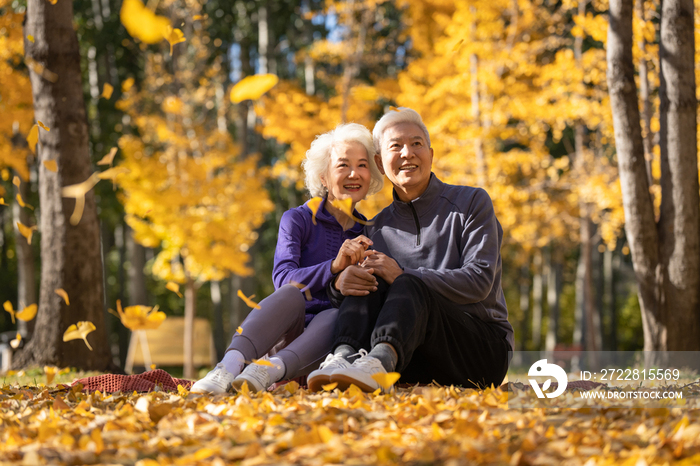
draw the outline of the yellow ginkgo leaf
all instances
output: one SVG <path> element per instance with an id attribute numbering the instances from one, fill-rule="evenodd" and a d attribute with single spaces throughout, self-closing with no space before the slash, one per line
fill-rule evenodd
<path id="1" fill-rule="evenodd" d="M 54 290 L 55 293 L 62 298 L 63 298 L 67 306 L 71 305 L 70 304 L 69 297 L 67 293 L 64 289 L 60 288 Z"/>
<path id="2" fill-rule="evenodd" d="M 295 381 L 291 381 L 284 385 L 285 390 L 291 394 L 294 394 L 299 388 L 299 383 Z"/>
<path id="3" fill-rule="evenodd" d="M 71 325 L 64 333 L 63 337 L 63 341 L 65 342 L 77 339 L 83 339 L 88 348 L 92 351 L 93 349 L 88 342 L 86 337 L 90 333 L 96 329 L 93 323 L 89 321 L 81 321 L 76 324 Z"/>
<path id="4" fill-rule="evenodd" d="M 184 296 L 180 293 L 179 289 L 179 285 L 174 282 L 170 281 L 166 283 L 166 289 L 172 291 L 178 295 L 178 297 L 182 298 Z"/>
<path id="5" fill-rule="evenodd" d="M 272 367 L 276 367 L 273 363 L 266 359 L 252 359 L 251 363 L 263 366 Z"/>
<path id="6" fill-rule="evenodd" d="M 28 244 L 31 244 L 32 237 L 33 235 L 33 231 L 37 229 L 37 226 L 35 225 L 28 227 L 24 225 L 20 222 L 17 222 L 17 224 L 20 234 L 26 238 Z"/>
<path id="7" fill-rule="evenodd" d="M 4 205 L 6 206 L 9 205 L 5 203 L 4 198 L 0 197 L 0 205 Z"/>
<path id="8" fill-rule="evenodd" d="M 104 83 L 103 90 L 101 96 L 102 97 L 108 100 L 111 98 L 114 89 L 112 85 L 108 83 Z"/>
<path id="9" fill-rule="evenodd" d="M 337 382 L 335 382 L 325 385 L 322 386 L 322 387 L 324 391 L 331 391 L 336 388 L 338 384 Z"/>
<path id="10" fill-rule="evenodd" d="M 113 147 L 108 154 L 104 156 L 101 160 L 97 162 L 97 165 L 111 165 L 118 150 L 118 148 L 117 147 Z"/>
<path id="11" fill-rule="evenodd" d="M 53 5 L 55 5 L 56 4 L 58 0 L 49 0 L 49 2 Z"/>
<path id="12" fill-rule="evenodd" d="M 361 224 L 366 225 L 371 225 L 374 223 L 370 221 L 365 221 L 355 216 L 352 211 L 352 198 L 347 198 L 345 199 L 334 199 L 330 201 L 331 205 L 335 207 L 355 221 Z"/>
<path id="13" fill-rule="evenodd" d="M 38 308 L 37 304 L 33 304 L 26 307 L 21 311 L 16 311 L 15 315 L 17 319 L 27 322 L 35 318 Z"/>
<path id="14" fill-rule="evenodd" d="M 50 171 L 54 173 L 58 171 L 58 168 L 56 160 L 46 160 L 42 162 L 45 168 Z"/>
<path id="15" fill-rule="evenodd" d="M 124 0 L 120 12 L 120 19 L 129 34 L 147 44 L 154 44 L 163 40 L 163 36 L 170 22 L 166 17 L 156 15 L 154 12 L 145 7 L 140 0 Z"/>
<path id="16" fill-rule="evenodd" d="M 389 109 L 390 111 L 394 111 L 399 112 L 402 110 L 398 108 L 393 106 L 390 106 Z"/>
<path id="17" fill-rule="evenodd" d="M 256 309 L 260 309 L 261 307 L 250 298 L 252 298 L 256 296 L 254 295 L 249 296 L 251 297 L 246 297 L 244 293 L 239 289 L 237 293 L 237 296 L 241 298 L 249 307 Z"/>
<path id="18" fill-rule="evenodd" d="M 16 334 L 16 338 L 15 339 L 10 341 L 10 345 L 13 349 L 17 349 L 22 339 L 21 335 L 18 331 Z"/>
<path id="19" fill-rule="evenodd" d="M 128 306 L 122 310 L 121 301 L 117 300 L 117 313 L 110 309 L 109 311 L 120 319 L 123 325 L 133 331 L 137 330 L 156 329 L 162 324 L 166 317 L 165 313 L 158 311 L 158 306 L 152 307 L 141 305 Z"/>
<path id="20" fill-rule="evenodd" d="M 12 303 L 8 300 L 3 303 L 3 309 L 9 313 L 10 313 L 12 322 L 14 325 L 15 321 L 15 312 L 13 308 Z"/>
<path id="21" fill-rule="evenodd" d="M 12 181 L 13 185 L 14 185 L 19 188 L 21 183 L 21 181 L 19 177 L 18 176 L 14 176 Z"/>
<path id="22" fill-rule="evenodd" d="M 236 330 L 236 331 L 238 334 L 242 334 L 243 330 L 243 329 L 240 325 Z"/>
<path id="23" fill-rule="evenodd" d="M 376 373 L 371 376 L 380 386 L 386 390 L 393 386 L 400 378 L 400 374 L 396 372 L 390 372 L 388 373 Z"/>
<path id="24" fill-rule="evenodd" d="M 270 74 L 265 74 L 261 75 L 257 75 L 249 76 L 243 79 L 236 84 L 231 91 L 230 98 L 232 103 L 239 103 L 246 99 L 254 100 L 258 99 L 278 83 L 279 79 L 276 75 Z"/>
<path id="25" fill-rule="evenodd" d="M 310 291 L 305 284 L 299 283 L 295 281 L 290 281 L 290 284 L 298 288 L 304 292 L 307 301 L 311 301 L 312 300 L 312 296 Z"/>
<path id="26" fill-rule="evenodd" d="M 311 209 L 312 213 L 312 221 L 315 226 L 316 224 L 316 218 L 317 212 L 323 199 L 320 197 L 314 197 L 308 201 L 307 206 Z"/>
<path id="27" fill-rule="evenodd" d="M 37 122 L 38 126 L 42 128 L 48 132 L 50 131 L 50 128 L 48 127 L 42 122 L 38 120 Z"/>
<path id="28" fill-rule="evenodd" d="M 29 147 L 32 153 L 36 154 L 36 147 L 38 143 L 39 138 L 38 127 L 37 125 L 33 125 L 28 134 L 26 139 Z"/>
<path id="29" fill-rule="evenodd" d="M 169 42 L 170 46 L 170 54 L 173 55 L 173 46 L 178 43 L 186 41 L 184 34 L 180 29 L 174 28 L 167 26 L 164 32 L 164 38 Z"/>
<path id="30" fill-rule="evenodd" d="M 127 92 L 132 88 L 135 83 L 135 82 L 134 78 L 130 77 L 131 78 L 128 78 L 123 82 L 121 86 L 122 88 L 122 92 L 126 93 Z"/>
<path id="31" fill-rule="evenodd" d="M 201 15 L 194 15 L 192 19 L 196 21 L 197 20 L 202 20 L 203 18 L 203 16 Z"/>
<path id="32" fill-rule="evenodd" d="M 151 370 L 155 370 L 157 367 L 157 365 L 155 364 L 151 364 L 150 367 Z"/>
<path id="33" fill-rule="evenodd" d="M 85 194 L 91 190 L 100 180 L 98 174 L 94 173 L 84 182 L 73 185 L 62 187 L 62 197 L 68 197 L 75 198 L 76 202 L 73 213 L 70 218 L 70 223 L 73 225 L 77 225 L 81 219 L 85 204 Z"/>
<path id="34" fill-rule="evenodd" d="M 453 52 L 457 52 L 461 47 L 464 42 L 464 39 L 462 39 L 457 42 L 457 43 L 453 48 L 452 50 Z"/>
<path id="35" fill-rule="evenodd" d="M 49 385 L 53 380 L 58 371 L 58 368 L 54 366 L 44 366 L 44 370 L 47 380 L 46 384 Z"/>
<path id="36" fill-rule="evenodd" d="M 33 206 L 29 205 L 30 204 L 25 203 L 20 194 L 21 193 L 17 193 L 16 195 L 16 199 L 19 205 L 24 208 L 25 207 L 26 207 L 33 210 L 34 209 Z"/>
<path id="37" fill-rule="evenodd" d="M 111 179 L 113 184 L 115 186 L 117 177 L 121 175 L 130 173 L 129 169 L 125 167 L 121 167 L 113 167 L 106 170 L 97 174 L 98 178 L 104 180 Z"/>
<path id="38" fill-rule="evenodd" d="M 34 43 L 35 41 L 34 36 L 30 35 L 27 35 L 27 38 L 29 42 Z"/>

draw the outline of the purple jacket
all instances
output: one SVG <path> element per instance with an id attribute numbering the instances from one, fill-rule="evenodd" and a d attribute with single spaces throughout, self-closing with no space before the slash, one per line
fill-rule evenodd
<path id="1" fill-rule="evenodd" d="M 326 292 L 326 285 L 335 277 L 331 272 L 331 263 L 345 240 L 354 238 L 363 233 L 363 226 L 358 222 L 345 232 L 335 218 L 325 210 L 325 198 L 320 204 L 316 217 L 316 226 L 312 221 L 312 213 L 307 204 L 288 210 L 282 215 L 274 258 L 272 278 L 276 289 L 293 281 L 306 286 L 301 291 L 310 290 L 312 299 L 306 303 L 307 324 L 311 319 L 311 315 L 332 307 Z M 364 216 L 355 211 L 353 215 L 365 221 Z"/>

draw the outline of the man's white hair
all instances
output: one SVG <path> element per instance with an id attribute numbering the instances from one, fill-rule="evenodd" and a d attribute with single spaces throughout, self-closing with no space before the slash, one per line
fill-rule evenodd
<path id="1" fill-rule="evenodd" d="M 321 181 L 321 176 L 328 175 L 332 149 L 336 143 L 343 142 L 358 142 L 364 146 L 367 152 L 370 174 L 370 183 L 368 195 L 378 192 L 383 187 L 383 176 L 379 170 L 374 159 L 375 151 L 372 135 L 367 128 L 362 125 L 354 123 L 339 124 L 335 129 L 320 135 L 312 142 L 310 148 L 306 153 L 306 157 L 302 164 L 305 174 L 305 185 L 312 197 L 324 197 L 328 191 Z"/>
<path id="2" fill-rule="evenodd" d="M 424 133 L 428 147 L 431 147 L 430 137 L 427 128 L 423 122 L 421 116 L 414 110 L 404 107 L 400 107 L 396 110 L 391 110 L 383 115 L 376 124 L 373 130 L 373 139 L 376 153 L 381 153 L 381 147 L 384 133 L 388 128 L 397 124 L 406 122 L 416 124 Z"/>

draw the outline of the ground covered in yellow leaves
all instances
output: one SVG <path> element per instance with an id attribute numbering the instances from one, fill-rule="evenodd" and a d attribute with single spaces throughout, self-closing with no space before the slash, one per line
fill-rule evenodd
<path id="1" fill-rule="evenodd" d="M 143 466 L 167 465 L 280 464 L 487 464 L 625 465 L 700 464 L 700 412 L 698 399 L 689 400 L 683 408 L 636 409 L 632 408 L 514 409 L 508 406 L 508 393 L 495 388 L 481 391 L 441 387 L 416 387 L 385 394 L 365 394 L 354 388 L 313 394 L 292 383 L 269 393 L 208 396 L 192 394 L 181 388 L 178 393 L 85 394 L 79 388 L 6 385 L 0 389 L 0 464 L 123 464 Z"/>

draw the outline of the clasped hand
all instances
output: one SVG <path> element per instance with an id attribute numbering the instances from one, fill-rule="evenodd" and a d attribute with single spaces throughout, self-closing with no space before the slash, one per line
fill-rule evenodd
<path id="1" fill-rule="evenodd" d="M 341 272 L 336 279 L 334 286 L 338 290 L 345 296 L 364 296 L 377 289 L 378 282 L 376 276 L 383 278 L 390 285 L 403 271 L 395 260 L 379 251 L 366 251 L 366 257 L 361 265 L 350 265 Z"/>

